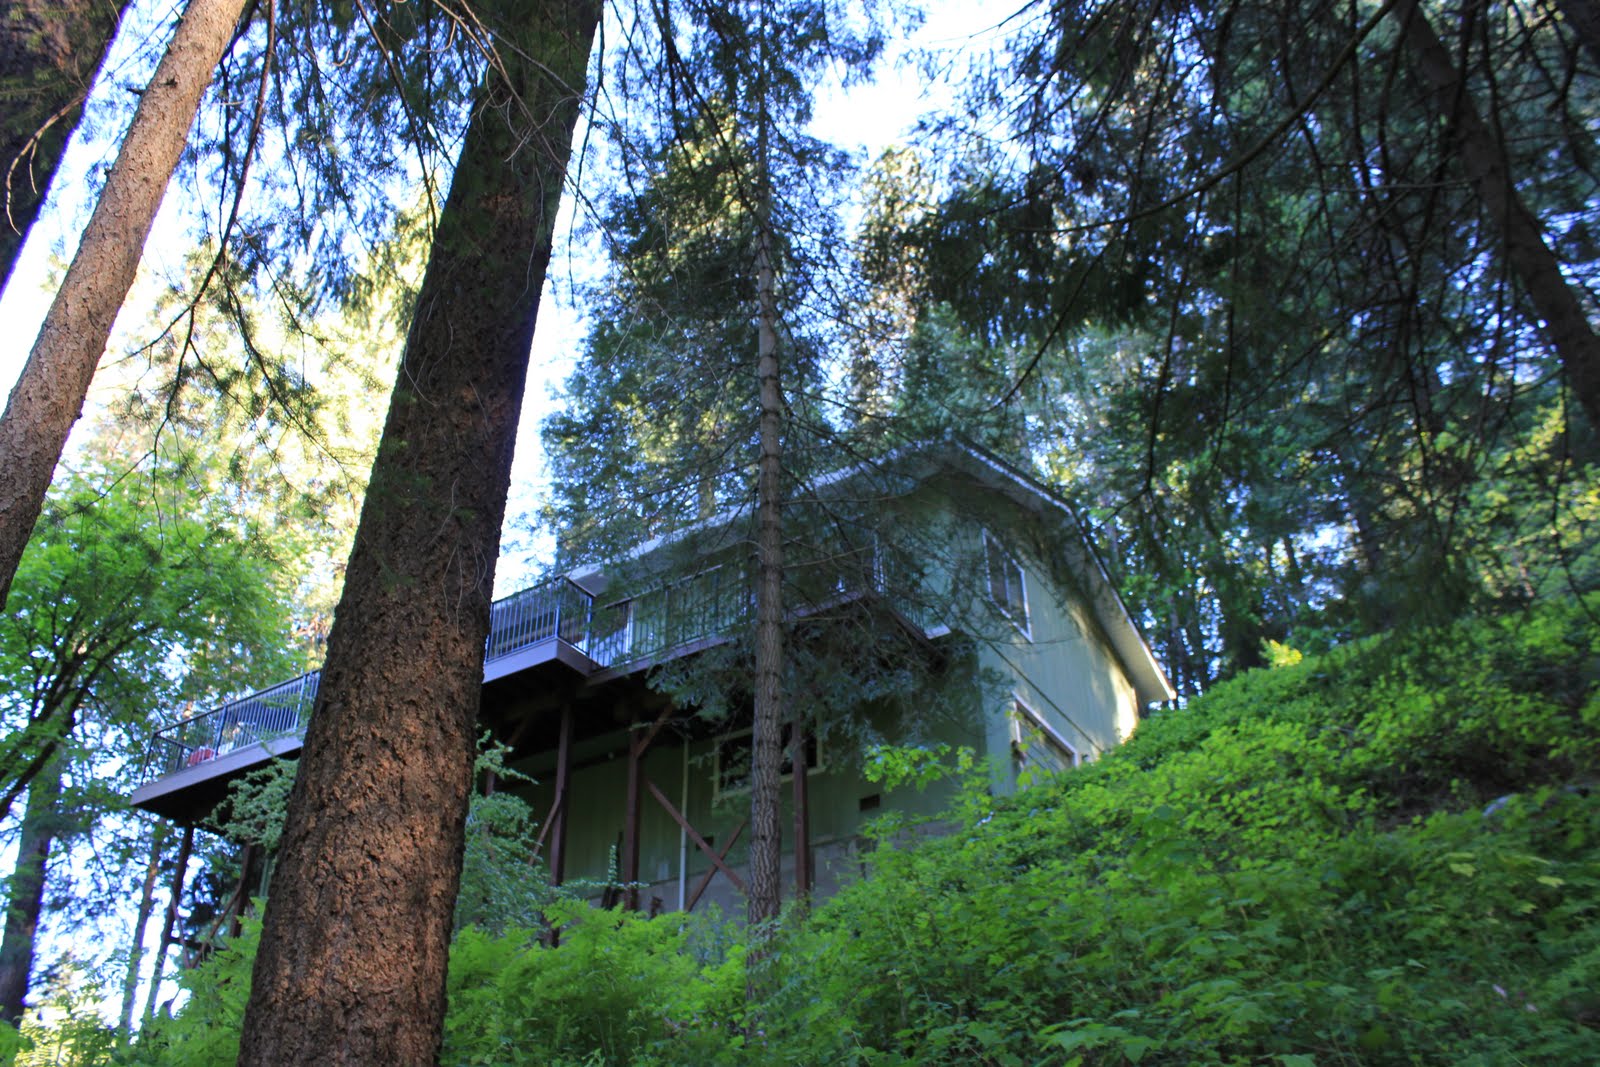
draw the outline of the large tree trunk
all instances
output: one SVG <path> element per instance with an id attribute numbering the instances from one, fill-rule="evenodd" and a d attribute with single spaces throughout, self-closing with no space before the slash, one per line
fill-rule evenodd
<path id="1" fill-rule="evenodd" d="M 50 853 L 59 829 L 57 809 L 61 794 L 63 771 L 61 757 L 56 757 L 35 778 L 29 790 L 28 800 L 20 829 L 16 866 L 10 882 L 3 937 L 0 941 L 0 1020 L 15 1026 L 20 1024 L 29 987 Z"/>
<path id="2" fill-rule="evenodd" d="M 758 126 L 756 219 L 758 226 L 756 256 L 758 307 L 759 454 L 756 516 L 757 548 L 754 713 L 751 764 L 751 832 L 747 913 L 752 928 L 778 915 L 781 898 L 781 733 L 784 720 L 782 681 L 784 649 L 782 590 L 784 560 L 781 475 L 783 414 L 778 352 L 775 282 L 771 254 L 771 200 L 766 102 L 763 98 Z"/>
<path id="3" fill-rule="evenodd" d="M 436 1063 L 442 1033 L 447 953 L 460 872 L 492 584 L 529 351 L 588 59 L 600 11 L 597 0 L 520 0 L 486 11 L 501 47 L 471 120 L 419 296 L 328 646 L 319 692 L 291 796 L 242 1035 L 241 1065 Z"/>
<path id="4" fill-rule="evenodd" d="M 1542 323 L 1542 332 L 1560 360 L 1567 381 L 1593 429 L 1600 433 L 1600 340 L 1544 238 L 1542 224 L 1518 195 L 1508 170 L 1505 148 L 1481 116 L 1457 66 L 1416 0 L 1406 0 L 1395 9 L 1436 115 L 1455 124 L 1455 144 L 1459 160 L 1503 244 L 1507 261 Z"/>
<path id="5" fill-rule="evenodd" d="M 15 260 L 45 198 L 65 145 L 81 116 L 83 103 L 113 38 L 127 0 L 0 0 L 0 99 L 6 102 L 0 110 L 0 247 L 0 289 L 8 284 Z"/>
<path id="6" fill-rule="evenodd" d="M 212 73 L 230 41 L 246 0 L 191 0 L 167 50 L 139 104 L 72 263 L 56 295 L 0 422 L 0 533 L 0 602 L 2 606 L 71 428 L 80 414 L 90 383 L 136 271 L 146 239 Z"/>

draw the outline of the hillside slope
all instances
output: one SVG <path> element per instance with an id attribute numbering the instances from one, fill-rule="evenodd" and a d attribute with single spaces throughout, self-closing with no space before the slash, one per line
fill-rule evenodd
<path id="1" fill-rule="evenodd" d="M 1571 601 L 1518 615 L 1363 642 L 1321 657 L 1243 676 L 1185 707 L 1146 720 L 1129 744 L 1098 762 L 1000 801 L 988 796 L 983 768 L 970 768 L 947 835 L 911 847 L 901 825 L 883 822 L 868 877 L 780 931 L 760 1004 L 747 1011 L 740 935 L 730 927 L 593 912 L 579 902 L 555 903 L 545 914 L 563 925 L 561 948 L 541 949 L 532 930 L 491 936 L 469 928 L 455 942 L 445 1064 L 1278 1064 L 1600 1064 L 1600 627 L 1585 607 Z M 135 1057 L 162 1064 L 226 1062 L 248 969 L 248 939 L 197 976 L 186 1012 L 142 1041 Z M 891 752 L 884 766 L 916 770 L 919 753 Z"/>

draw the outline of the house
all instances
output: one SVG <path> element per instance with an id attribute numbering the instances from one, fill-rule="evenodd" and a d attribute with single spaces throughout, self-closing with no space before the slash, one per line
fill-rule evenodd
<path id="1" fill-rule="evenodd" d="M 987 759 L 996 791 L 1096 758 L 1126 738 L 1148 706 L 1174 693 L 1066 504 L 1030 477 L 981 448 L 948 442 L 902 450 L 881 463 L 835 472 L 798 488 L 785 512 L 791 547 L 784 592 L 795 664 L 787 700 L 798 713 L 787 729 L 785 878 L 804 891 L 825 892 L 858 870 L 862 822 L 887 809 L 937 811 L 943 795 L 883 790 L 862 773 L 864 740 L 965 745 Z M 738 911 L 748 810 L 749 699 L 742 691 L 750 613 L 747 514 L 735 511 L 642 546 L 608 567 L 575 570 L 495 603 L 487 649 L 480 722 L 511 749 L 509 764 L 535 782 L 485 782 L 484 788 L 517 788 L 542 815 L 540 847 L 554 881 L 586 881 L 601 898 L 652 910 L 693 909 L 711 900 Z M 166 726 L 152 738 L 148 779 L 133 795 L 133 804 L 193 827 L 222 800 L 227 783 L 273 757 L 296 754 L 318 681 L 314 672 Z"/>

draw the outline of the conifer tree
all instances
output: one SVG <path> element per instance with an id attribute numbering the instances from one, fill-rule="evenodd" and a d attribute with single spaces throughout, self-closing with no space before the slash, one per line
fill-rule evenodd
<path id="1" fill-rule="evenodd" d="M 0 291 L 8 284 L 15 260 L 46 197 L 66 143 L 76 127 L 93 80 L 107 53 L 127 0 L 4 0 L 0 7 L 0 95 L 8 104 L 0 113 Z"/>
<path id="2" fill-rule="evenodd" d="M 652 46 L 625 57 L 625 70 L 651 91 L 645 112 L 618 118 L 625 192 L 611 206 L 618 272 L 590 342 L 589 361 L 572 377 L 573 411 L 550 423 L 566 536 L 591 551 L 609 539 L 613 550 L 645 531 L 666 532 L 709 519 L 722 507 L 749 505 L 751 572 L 754 609 L 749 639 L 753 715 L 748 920 L 757 927 L 777 917 L 780 901 L 782 732 L 800 711 L 785 692 L 795 673 L 786 645 L 795 525 L 785 515 L 786 502 L 804 495 L 808 474 L 841 459 L 821 446 L 838 428 L 825 400 L 830 341 L 820 308 L 831 304 L 826 276 L 843 270 L 827 186 L 843 171 L 843 155 L 806 135 L 813 91 L 831 62 L 856 75 L 869 66 L 880 45 L 876 26 L 835 4 L 758 1 L 729 6 L 698 3 L 654 11 Z M 610 521 L 620 514 L 639 515 L 646 525 Z"/>
<path id="3" fill-rule="evenodd" d="M 0 419 L 0 467 L 9 473 L 0 488 L 0 602 L 2 606 L 69 433 L 80 415 L 91 380 L 133 279 L 150 229 L 212 73 L 232 39 L 246 0 L 190 0 L 167 50 L 139 104 L 86 231 Z"/>
<path id="4" fill-rule="evenodd" d="M 438 1058 L 445 1003 L 445 969 L 471 780 L 493 576 L 530 344 L 600 5 L 587 0 L 510 0 L 473 9 L 487 63 L 448 197 L 444 203 L 384 428 L 294 785 L 243 1028 L 240 1063 L 432 1063 Z"/>

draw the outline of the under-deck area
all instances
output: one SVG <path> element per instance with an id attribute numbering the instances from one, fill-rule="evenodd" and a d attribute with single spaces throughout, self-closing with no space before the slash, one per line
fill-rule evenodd
<path id="1" fill-rule="evenodd" d="M 706 570 L 688 580 L 653 589 L 632 598 L 599 604 L 592 590 L 566 576 L 519 592 L 494 603 L 486 649 L 480 721 L 493 735 L 523 753 L 556 753 L 564 738 L 576 746 L 653 719 L 665 702 L 643 684 L 647 668 L 721 644 L 750 616 L 749 588 L 734 567 Z M 205 820 L 226 795 L 231 782 L 274 759 L 297 756 L 317 694 L 319 672 L 314 671 L 169 724 L 153 735 L 147 752 L 143 783 L 133 793 L 130 803 L 182 824 L 193 825 Z M 826 609 L 857 609 L 877 597 L 873 589 L 838 592 Z M 891 608 L 885 620 L 923 637 L 924 630 Z"/>

